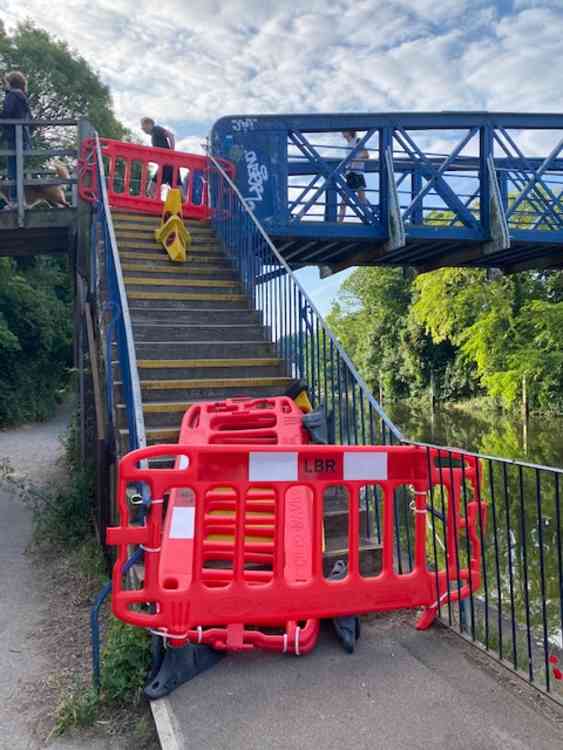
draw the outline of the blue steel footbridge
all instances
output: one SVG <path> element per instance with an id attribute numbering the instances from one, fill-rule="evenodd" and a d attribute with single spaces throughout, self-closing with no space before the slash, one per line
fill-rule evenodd
<path id="1" fill-rule="evenodd" d="M 212 154 L 232 160 L 237 166 L 236 184 L 290 266 L 320 265 L 334 272 L 355 265 L 409 265 L 423 272 L 444 266 L 469 266 L 501 269 L 507 271 L 563 267 L 563 115 L 472 112 L 278 115 L 222 117 L 214 126 L 211 136 Z M 364 201 L 348 184 L 347 176 L 365 150 L 370 158 L 360 161 L 366 182 Z M 355 130 L 357 140 L 352 147 L 341 137 L 344 130 Z M 339 221 L 340 203 L 346 203 L 346 217 Z"/>

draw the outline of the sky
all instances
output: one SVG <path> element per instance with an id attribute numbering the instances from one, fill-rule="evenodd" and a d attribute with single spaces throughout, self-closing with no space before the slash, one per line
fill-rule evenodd
<path id="1" fill-rule="evenodd" d="M 214 121 L 222 115 L 294 112 L 331 112 L 421 110 L 561 111 L 561 61 L 563 49 L 563 0 L 323 0 L 159 0 L 2 0 L 0 18 L 8 28 L 27 17 L 65 41 L 87 59 L 111 88 L 117 116 L 140 135 L 138 117 L 148 114 L 175 131 L 181 149 L 198 152 Z M 305 273 L 306 284 L 316 301 L 325 311 L 343 278 L 343 273 L 320 282 L 315 272 Z"/>

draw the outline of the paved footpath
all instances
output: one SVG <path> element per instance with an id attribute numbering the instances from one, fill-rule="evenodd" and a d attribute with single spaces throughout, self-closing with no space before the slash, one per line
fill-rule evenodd
<path id="1" fill-rule="evenodd" d="M 536 693 L 518 681 L 514 685 L 504 670 L 490 669 L 475 649 L 441 627 L 422 633 L 398 618 L 383 617 L 364 627 L 363 637 L 355 654 L 349 657 L 338 647 L 328 629 L 314 653 L 302 659 L 263 654 L 230 656 L 168 697 L 164 713 L 170 715 L 174 738 L 166 746 L 172 750 L 390 750 L 427 750 L 432 747 L 453 750 L 553 750 L 563 747 L 563 715 L 542 712 L 535 708 Z"/>
<path id="2" fill-rule="evenodd" d="M 41 648 L 40 640 L 35 637 L 46 615 L 47 604 L 41 594 L 35 578 L 37 574 L 25 552 L 31 540 L 32 526 L 31 511 L 16 497 L 12 484 L 0 481 L 0 735 L 0 750 L 38 750 L 46 745 L 34 734 L 35 708 L 29 697 L 26 686 L 48 674 L 51 666 Z M 56 418 L 46 423 L 30 425 L 0 432 L 0 462 L 8 457 L 17 481 L 39 484 L 45 481 L 54 470 L 56 460 L 62 448 L 59 439 L 68 423 L 68 409 L 63 409 Z M 50 750 L 115 750 L 116 745 L 104 740 L 63 740 L 54 740 L 49 746 Z"/>

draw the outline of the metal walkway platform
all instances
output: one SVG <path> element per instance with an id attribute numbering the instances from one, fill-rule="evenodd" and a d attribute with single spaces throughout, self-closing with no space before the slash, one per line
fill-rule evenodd
<path id="1" fill-rule="evenodd" d="M 215 124 L 210 142 L 213 154 L 235 161 L 237 186 L 292 268 L 310 265 L 324 266 L 335 272 L 353 265 L 413 266 L 422 272 L 445 266 L 499 267 L 508 272 L 523 269 L 563 268 L 563 114 L 423 113 L 289 115 L 224 117 Z M 350 170 L 363 172 L 367 184 L 363 195 L 349 187 L 347 180 Z M 350 146 L 341 135 L 346 130 L 355 131 L 355 138 Z"/>

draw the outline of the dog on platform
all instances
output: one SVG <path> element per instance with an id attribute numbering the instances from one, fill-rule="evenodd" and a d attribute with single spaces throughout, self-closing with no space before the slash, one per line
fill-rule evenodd
<path id="1" fill-rule="evenodd" d="M 25 200 L 26 208 L 31 208 L 39 203 L 44 202 L 48 203 L 51 207 L 71 207 L 67 201 L 65 195 L 64 185 L 48 185 L 44 186 L 29 186 L 25 187 Z M 53 168 L 57 176 L 62 180 L 66 180 L 70 179 L 70 175 L 66 166 L 60 162 L 53 163 Z M 7 188 L 2 187 L 0 182 L 0 196 L 9 207 L 8 194 Z"/>

